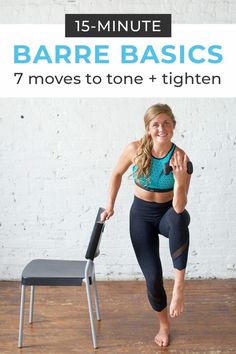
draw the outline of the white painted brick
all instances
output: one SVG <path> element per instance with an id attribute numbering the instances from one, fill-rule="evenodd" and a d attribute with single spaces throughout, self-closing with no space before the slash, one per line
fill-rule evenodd
<path id="1" fill-rule="evenodd" d="M 0 229 L 1 233 L 0 251 L 1 279 L 15 279 L 19 277 L 21 267 L 31 259 L 40 257 L 74 259 L 83 258 L 98 205 L 105 205 L 108 179 L 120 153 L 128 142 L 140 136 L 143 131 L 142 117 L 145 110 L 154 101 L 149 99 L 82 99 L 17 99 L 13 101 L 9 99 L 1 100 L 0 111 L 1 137 L 1 177 L 2 185 Z M 178 128 L 174 141 L 186 150 L 194 163 L 194 172 L 190 189 L 188 209 L 191 215 L 190 231 L 191 235 L 188 277 L 235 277 L 235 233 L 236 229 L 235 212 L 236 205 L 235 190 L 235 140 L 236 122 L 232 119 L 236 111 L 236 101 L 232 99 L 166 99 L 161 100 L 170 104 L 176 112 Z M 130 171 L 123 178 L 123 183 L 117 198 L 115 216 L 107 223 L 102 242 L 102 255 L 98 261 L 99 279 L 143 279 L 130 242 L 128 221 L 129 211 L 133 198 L 133 182 L 128 178 Z M 170 258 L 168 240 L 160 236 L 160 244 L 164 275 L 168 278 L 173 276 L 172 262 Z M 104 129 L 88 129 L 88 125 L 97 123 Z M 27 128 L 27 139 L 22 137 Z M 60 128 L 60 134 L 53 134 Z M 87 141 L 82 131 L 86 131 Z M 21 119 L 20 114 L 24 114 L 25 118 Z M 60 125 L 58 121 L 57 113 L 60 117 Z"/>
<path id="2" fill-rule="evenodd" d="M 93 0 L 88 2 L 87 0 L 41 0 L 39 3 L 38 0 L 9 0 L 1 0 L 1 8 L 0 19 L 1 23 L 64 23 L 64 13 L 154 13 L 171 13 L 173 18 L 174 23 L 235 23 L 236 5 L 234 0 L 189 0 L 187 3 L 186 0 L 161 0 L 156 3 L 150 0 L 146 1 L 140 0 L 128 0 L 124 1 L 110 0 Z"/>

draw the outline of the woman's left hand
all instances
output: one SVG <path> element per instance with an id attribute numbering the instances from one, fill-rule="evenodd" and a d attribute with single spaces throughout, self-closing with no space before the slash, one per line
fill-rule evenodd
<path id="1" fill-rule="evenodd" d="M 186 154 L 178 150 L 178 151 L 175 152 L 172 157 L 169 164 L 173 169 L 173 173 L 175 181 L 178 185 L 182 186 L 186 186 L 188 174 L 187 171 L 187 166 L 188 158 Z"/>

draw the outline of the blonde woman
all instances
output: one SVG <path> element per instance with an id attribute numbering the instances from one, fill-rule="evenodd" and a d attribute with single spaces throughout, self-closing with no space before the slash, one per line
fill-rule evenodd
<path id="1" fill-rule="evenodd" d="M 123 175 L 132 164 L 133 166 L 133 178 L 135 183 L 134 194 L 134 200 L 130 212 L 130 231 L 131 239 L 136 256 L 145 278 L 147 287 L 147 293 L 150 304 L 157 314 L 160 324 L 160 328 L 154 339 L 158 346 L 169 346 L 170 327 L 167 310 L 167 299 L 165 290 L 163 286 L 162 268 L 159 253 L 159 233 L 169 239 L 169 246 L 175 272 L 175 279 L 170 307 L 170 317 L 177 317 L 183 312 L 184 304 L 184 282 L 189 244 L 189 232 L 188 227 L 190 220 L 189 214 L 185 209 L 191 176 L 187 171 L 187 164 L 189 160 L 185 152 L 175 145 L 172 140 L 176 123 L 175 118 L 170 107 L 165 104 L 155 104 L 147 110 L 144 117 L 145 129 L 145 134 L 141 140 L 130 142 L 121 155 L 110 179 L 107 205 L 101 220 L 109 219 L 114 213 L 114 205 L 121 183 Z M 166 162 L 173 168 L 171 172 L 167 175 L 162 171 Z"/>

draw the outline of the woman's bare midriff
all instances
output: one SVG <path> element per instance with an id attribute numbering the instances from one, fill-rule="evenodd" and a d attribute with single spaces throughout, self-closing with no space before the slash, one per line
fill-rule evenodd
<path id="1" fill-rule="evenodd" d="M 161 203 L 164 203 L 169 201 L 173 199 L 173 191 L 167 192 L 153 192 L 147 191 L 139 187 L 140 186 L 135 185 L 134 190 L 134 192 L 135 196 L 146 201 Z"/>

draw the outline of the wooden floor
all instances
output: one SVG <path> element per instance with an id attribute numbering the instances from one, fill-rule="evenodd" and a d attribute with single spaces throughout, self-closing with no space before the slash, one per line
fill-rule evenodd
<path id="1" fill-rule="evenodd" d="M 35 300 L 34 325 L 27 324 L 28 305 L 25 312 L 24 339 L 24 348 L 18 350 L 17 345 L 20 293 L 20 284 L 16 282 L 0 282 L 0 353 L 20 353 L 44 353 L 49 354 L 53 353 L 110 354 L 122 353 L 143 354 L 155 353 L 192 354 L 202 353 L 219 354 L 236 353 L 236 280 L 193 280 L 186 281 L 185 311 L 181 318 L 171 320 L 172 329 L 170 347 L 161 349 L 154 344 L 153 340 L 158 328 L 155 312 L 151 310 L 147 301 L 144 282 L 98 282 L 98 287 L 102 321 L 97 323 L 97 334 L 99 349 L 93 351 L 86 298 L 85 287 L 36 287 Z M 173 281 L 165 281 L 168 297 L 170 297 Z M 27 306 L 30 294 L 27 290 Z"/>

